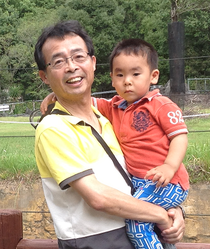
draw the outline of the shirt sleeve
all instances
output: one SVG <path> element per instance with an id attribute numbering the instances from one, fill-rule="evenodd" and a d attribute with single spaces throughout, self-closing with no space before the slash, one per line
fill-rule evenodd
<path id="1" fill-rule="evenodd" d="M 107 99 L 99 98 L 92 97 L 92 103 L 94 106 L 94 107 L 98 109 L 100 113 L 104 116 L 111 122 L 112 122 L 112 106 L 113 104 L 112 99 L 108 100 Z"/>
<path id="2" fill-rule="evenodd" d="M 88 160 L 87 156 L 88 152 L 75 134 L 69 128 L 69 134 L 64 134 L 61 130 L 54 128 L 48 128 L 41 133 L 39 137 L 36 147 L 36 155 L 38 167 L 42 178 L 49 177 L 53 177 L 56 181 L 63 189 L 67 187 L 68 183 L 86 175 L 94 173 L 91 167 L 91 164 Z"/>
<path id="3" fill-rule="evenodd" d="M 158 109 L 158 110 L 156 114 L 156 119 L 159 124 L 165 132 L 169 139 L 171 139 L 176 136 L 180 134 L 187 134 L 188 132 L 187 127 L 185 123 L 183 118 L 181 109 L 174 103 L 173 102 L 169 102 L 164 104 Z"/>

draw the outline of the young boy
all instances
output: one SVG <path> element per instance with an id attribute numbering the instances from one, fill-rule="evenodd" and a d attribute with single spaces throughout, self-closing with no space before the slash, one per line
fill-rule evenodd
<path id="1" fill-rule="evenodd" d="M 115 88 L 119 96 L 115 96 L 110 100 L 93 98 L 93 102 L 100 112 L 109 119 L 113 126 L 116 135 L 118 139 L 125 157 L 127 168 L 132 177 L 132 181 L 135 189 L 134 197 L 143 200 L 159 205 L 167 210 L 172 207 L 179 205 L 186 199 L 189 187 L 189 179 L 188 174 L 182 162 L 186 152 L 187 146 L 187 128 L 183 120 L 180 108 L 168 98 L 161 95 L 158 90 L 149 91 L 151 85 L 157 84 L 159 78 L 158 61 L 158 54 L 150 44 L 140 39 L 127 39 L 117 44 L 110 56 L 110 65 L 112 84 Z M 150 248 L 150 249 L 163 248 L 157 236 L 154 232 L 154 224 L 148 223 L 143 223 L 139 221 L 126 220 L 127 233 L 135 248 Z M 49 102 L 53 95 L 47 97 Z"/>

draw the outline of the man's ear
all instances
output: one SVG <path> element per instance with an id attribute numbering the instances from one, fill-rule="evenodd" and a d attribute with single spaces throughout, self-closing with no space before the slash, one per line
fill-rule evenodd
<path id="1" fill-rule="evenodd" d="M 96 57 L 94 56 L 92 56 L 93 66 L 95 72 L 96 69 Z"/>
<path id="2" fill-rule="evenodd" d="M 154 85 L 158 83 L 159 78 L 159 74 L 160 74 L 158 69 L 156 69 L 152 71 L 151 76 L 151 84 L 153 84 Z"/>
<path id="3" fill-rule="evenodd" d="M 40 70 L 39 73 L 39 75 L 42 80 L 45 84 L 49 85 L 49 83 L 47 77 L 46 72 L 42 70 Z"/>

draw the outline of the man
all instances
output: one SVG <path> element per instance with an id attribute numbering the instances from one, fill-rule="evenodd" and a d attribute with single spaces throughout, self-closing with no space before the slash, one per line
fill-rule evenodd
<path id="1" fill-rule="evenodd" d="M 167 242 L 176 243 L 183 236 L 184 225 L 179 208 L 171 211 L 171 219 L 165 210 L 155 205 L 135 199 L 130 194 L 130 188 L 125 182 L 122 176 L 115 167 L 107 154 L 92 134 L 91 126 L 102 136 L 124 167 L 124 158 L 110 123 L 95 109 L 91 105 L 91 88 L 94 78 L 94 73 L 96 66 L 96 60 L 91 39 L 77 21 L 67 21 L 45 29 L 39 38 L 35 48 L 35 57 L 39 70 L 39 75 L 44 82 L 49 85 L 56 95 L 57 99 L 54 110 L 65 115 L 52 114 L 45 117 L 36 130 L 36 139 L 35 150 L 37 163 L 42 179 L 43 187 L 47 203 L 53 219 L 60 249 L 80 248 L 103 249 L 129 249 L 133 248 L 125 234 L 124 218 L 139 220 L 147 222 L 155 222 L 163 231 L 163 237 Z"/>

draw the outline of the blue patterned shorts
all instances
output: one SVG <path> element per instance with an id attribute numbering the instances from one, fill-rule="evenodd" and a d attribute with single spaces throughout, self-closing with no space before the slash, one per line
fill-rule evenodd
<path id="1" fill-rule="evenodd" d="M 186 198 L 188 194 L 188 190 L 184 191 L 179 184 L 175 185 L 170 183 L 165 187 L 156 188 L 156 183 L 154 183 L 150 180 L 146 180 L 137 178 L 136 176 L 131 179 L 135 189 L 134 197 L 138 199 L 146 201 L 160 206 L 167 210 L 172 207 L 176 207 L 182 203 Z M 141 222 L 133 220 L 126 220 L 127 235 L 133 244 L 136 249 L 142 248 L 147 249 L 161 249 L 163 248 L 154 230 L 154 223 L 149 223 Z"/>

